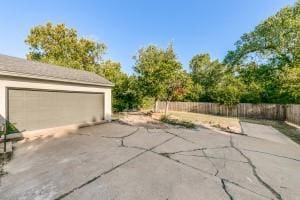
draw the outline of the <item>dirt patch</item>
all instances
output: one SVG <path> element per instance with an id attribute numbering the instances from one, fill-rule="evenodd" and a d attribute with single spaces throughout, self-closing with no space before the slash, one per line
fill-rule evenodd
<path id="1" fill-rule="evenodd" d="M 181 112 L 172 111 L 168 112 L 168 117 L 172 119 L 176 119 L 177 120 L 190 122 L 196 125 L 197 126 L 208 128 L 210 129 L 222 131 L 230 133 L 238 134 L 242 134 L 241 126 L 240 125 L 239 120 L 238 118 L 228 117 L 216 116 L 203 114 L 186 112 Z M 153 118 L 158 119 L 159 119 L 162 114 L 160 113 L 156 113 L 152 115 Z"/>
<path id="2" fill-rule="evenodd" d="M 118 120 L 122 123 L 134 126 L 140 126 L 148 128 L 168 128 L 169 126 L 163 123 L 162 123 L 157 119 L 152 117 L 152 113 L 136 112 L 131 112 L 129 113 L 121 113 L 115 114 L 114 118 Z"/>
<path id="3" fill-rule="evenodd" d="M 182 122 L 183 124 L 194 125 L 189 128 L 199 127 L 206 128 L 221 132 L 231 133 L 236 134 L 242 134 L 242 132 L 238 118 L 225 117 L 209 115 L 194 113 L 182 112 L 178 112 L 170 111 L 166 117 L 173 122 Z M 124 112 L 120 113 L 114 114 L 113 118 L 121 123 L 133 126 L 140 126 L 148 128 L 167 128 L 181 126 L 180 123 L 165 123 L 161 118 L 163 115 L 163 113 L 143 112 Z"/>

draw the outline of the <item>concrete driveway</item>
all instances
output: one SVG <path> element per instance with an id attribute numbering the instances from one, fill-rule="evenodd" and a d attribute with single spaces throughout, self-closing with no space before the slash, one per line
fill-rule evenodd
<path id="1" fill-rule="evenodd" d="M 120 199 L 124 200 L 135 199 L 151 200 L 155 199 L 176 199 L 180 200 L 187 199 L 300 199 L 300 150 L 299 146 L 275 142 L 260 138 L 245 136 L 220 134 L 204 128 L 193 129 L 175 128 L 153 129 L 124 125 L 114 122 L 67 132 L 46 135 L 22 141 L 17 143 L 13 158 L 4 168 L 9 173 L 1 178 L 0 199 Z"/>

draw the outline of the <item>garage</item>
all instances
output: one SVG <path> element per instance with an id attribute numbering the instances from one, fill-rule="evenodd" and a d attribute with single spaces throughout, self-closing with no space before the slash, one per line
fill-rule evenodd
<path id="1" fill-rule="evenodd" d="M 104 95 L 95 93 L 66 92 L 54 91 L 31 90 L 17 89 L 8 89 L 8 121 L 20 131 L 27 130 L 33 130 L 61 126 L 71 124 L 83 124 L 83 123 L 100 121 L 104 119 Z"/>
<path id="2" fill-rule="evenodd" d="M 94 73 L 58 66 L 46 64 L 8 56 L 0 55 L 0 124 L 7 120 L 14 129 L 20 132 L 70 125 L 79 125 L 111 120 L 111 93 L 112 83 L 100 76 Z"/>

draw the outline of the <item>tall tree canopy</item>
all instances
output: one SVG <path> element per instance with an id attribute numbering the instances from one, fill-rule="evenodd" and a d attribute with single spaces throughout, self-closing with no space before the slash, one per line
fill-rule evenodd
<path id="1" fill-rule="evenodd" d="M 286 102 L 293 102 L 300 103 L 300 67 L 297 67 L 293 68 L 285 68 L 282 73 L 280 79 L 281 86 L 280 91 L 283 96 L 286 96 Z"/>
<path id="2" fill-rule="evenodd" d="M 229 51 L 223 62 L 233 68 L 244 84 L 246 84 L 247 92 L 241 97 L 241 101 L 255 103 L 261 102 L 276 103 L 300 103 L 300 101 L 295 92 L 295 88 L 300 88 L 300 82 L 296 82 L 295 76 L 291 74 L 299 71 L 296 69 L 289 69 L 292 68 L 300 68 L 300 1 L 298 1 L 292 6 L 283 8 L 273 16 L 268 18 L 260 24 L 251 32 L 245 34 L 235 43 L 236 49 L 233 51 Z"/>
<path id="3" fill-rule="evenodd" d="M 134 69 L 136 73 L 137 77 L 139 81 L 140 88 L 143 92 L 144 96 L 154 97 L 156 100 L 165 98 L 169 86 L 175 78 L 174 78 L 182 68 L 181 63 L 178 61 L 172 45 L 170 45 L 165 49 L 158 48 L 157 46 L 152 45 L 139 49 L 138 54 L 134 57 L 135 61 Z"/>
<path id="4" fill-rule="evenodd" d="M 226 71 L 225 65 L 224 65 L 217 60 L 211 60 L 209 54 L 198 54 L 193 57 L 190 62 L 191 74 L 192 79 L 195 83 L 200 84 L 203 89 L 204 90 L 200 90 L 201 94 L 198 94 L 202 96 L 198 99 L 204 101 L 210 101 L 213 99 L 212 96 L 213 91 L 218 82 L 219 82 L 224 75 L 224 73 L 228 73 Z"/>
<path id="5" fill-rule="evenodd" d="M 236 50 L 229 52 L 224 61 L 231 64 L 243 64 L 250 60 L 258 61 L 259 63 L 270 64 L 274 67 L 293 66 L 300 65 L 300 1 L 297 1 L 294 6 L 284 8 L 274 15 L 270 17 L 257 26 L 255 28 L 252 32 L 244 34 L 239 41 L 235 42 Z"/>
<path id="6" fill-rule="evenodd" d="M 121 67 L 120 63 L 118 63 L 108 60 L 100 65 L 100 67 L 98 71 L 98 74 L 106 78 L 115 84 L 115 85 L 112 91 L 113 100 L 112 101 L 112 106 L 114 111 L 118 111 L 131 110 L 138 109 L 142 102 L 142 97 L 139 89 L 137 85 L 137 81 L 136 77 L 132 76 L 129 76 L 125 73 L 121 71 Z"/>
<path id="7" fill-rule="evenodd" d="M 53 64 L 80 69 L 88 71 L 96 72 L 98 65 L 101 60 L 106 48 L 106 47 L 103 43 L 99 43 L 85 38 L 81 38 L 77 35 L 77 31 L 71 28 L 66 27 L 64 24 L 58 24 L 54 25 L 50 22 L 45 25 L 40 25 L 35 27 L 31 29 L 30 33 L 25 41 L 28 46 L 29 44 L 29 52 L 27 55 L 27 59 Z"/>
<path id="8" fill-rule="evenodd" d="M 229 106 L 232 106 L 239 103 L 244 91 L 244 87 L 243 83 L 239 79 L 234 76 L 230 74 L 225 74 L 214 87 L 214 89 L 212 92 L 212 97 L 213 101 Z"/>

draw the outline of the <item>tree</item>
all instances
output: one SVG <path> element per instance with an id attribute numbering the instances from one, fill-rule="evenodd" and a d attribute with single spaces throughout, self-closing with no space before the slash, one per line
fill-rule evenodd
<path id="1" fill-rule="evenodd" d="M 167 114 L 169 105 L 169 102 L 173 100 L 178 100 L 183 98 L 186 93 L 190 90 L 192 83 L 192 81 L 189 76 L 185 71 L 182 70 L 174 72 L 174 76 L 168 81 L 170 81 L 167 88 L 164 100 L 166 101 L 165 111 L 165 115 Z"/>
<path id="2" fill-rule="evenodd" d="M 114 111 L 118 111 L 131 110 L 138 109 L 142 102 L 141 94 L 138 89 L 137 85 L 137 81 L 136 77 L 133 76 L 129 76 L 121 71 L 121 67 L 120 63 L 118 63 L 108 60 L 100 65 L 100 68 L 99 68 L 97 73 L 102 76 L 114 83 L 116 85 L 113 87 L 112 94 L 113 98 L 112 105 Z"/>
<path id="3" fill-rule="evenodd" d="M 286 7 L 282 9 L 277 13 L 255 27 L 254 31 L 244 34 L 239 41 L 235 42 L 236 49 L 228 53 L 225 59 L 225 63 L 238 64 L 243 64 L 249 60 L 253 60 L 259 63 L 270 64 L 275 68 L 280 68 L 284 66 L 295 66 L 300 64 L 300 16 L 300 0 L 295 5 L 290 7 Z"/>
<path id="4" fill-rule="evenodd" d="M 261 68 L 255 63 L 249 63 L 247 66 L 241 67 L 237 69 L 239 79 L 240 79 L 245 86 L 246 89 L 242 95 L 240 101 L 244 103 L 260 103 L 262 99 L 263 94 L 265 85 L 266 85 L 266 77 L 261 76 L 266 74 L 264 70 L 263 72 L 263 68 Z"/>
<path id="5" fill-rule="evenodd" d="M 97 72 L 97 67 L 99 63 L 102 59 L 102 55 L 104 54 L 106 47 L 103 43 L 99 43 L 86 38 L 82 38 L 78 37 L 76 30 L 67 27 L 63 24 L 54 25 L 50 22 L 45 25 L 40 25 L 35 27 L 31 29 L 30 33 L 25 41 L 28 46 L 29 44 L 29 52 L 26 57 L 31 60 L 34 60 L 46 63 L 59 65 L 93 72 Z"/>
<path id="6" fill-rule="evenodd" d="M 153 97 L 156 101 L 165 97 L 170 83 L 174 78 L 178 71 L 182 70 L 181 63 L 177 59 L 172 45 L 170 45 L 165 49 L 158 48 L 157 46 L 152 45 L 142 48 L 138 52 L 138 54 L 134 57 L 135 61 L 134 69 L 137 76 L 140 88 L 144 96 Z"/>
<path id="7" fill-rule="evenodd" d="M 117 86 L 118 86 L 127 78 L 127 74 L 121 71 L 121 64 L 117 62 L 114 62 L 110 60 L 106 60 L 108 61 L 103 62 L 98 69 L 97 73 L 112 82 Z"/>
<path id="8" fill-rule="evenodd" d="M 261 86 L 256 82 L 252 82 L 245 85 L 245 90 L 242 94 L 241 97 L 240 102 L 245 103 L 254 103 L 256 104 L 261 102 L 261 97 L 263 90 Z"/>
<path id="9" fill-rule="evenodd" d="M 296 101 L 295 96 L 291 96 L 290 93 L 282 91 L 285 87 L 287 91 L 292 88 L 287 85 L 291 82 L 285 79 L 290 74 L 288 68 L 294 68 L 300 65 L 300 1 L 297 1 L 294 6 L 286 7 L 282 9 L 273 16 L 270 17 L 257 26 L 253 31 L 245 34 L 235 44 L 236 47 L 234 51 L 229 51 L 223 62 L 229 66 L 234 66 L 235 73 L 239 74 L 240 78 L 247 88 L 247 90 L 242 97 L 241 101 L 255 103 L 261 102 L 276 103 L 291 103 Z M 283 88 L 282 86 L 283 82 L 280 80 L 286 80 Z"/>
<path id="10" fill-rule="evenodd" d="M 190 77 L 190 82 L 189 86 L 190 85 L 187 90 L 185 94 L 184 95 L 183 100 L 188 101 L 192 101 L 196 102 L 201 101 L 201 97 L 202 97 L 204 92 L 202 86 L 198 83 L 193 82 L 191 78 Z"/>
<path id="11" fill-rule="evenodd" d="M 201 100 L 208 101 L 212 101 L 212 94 L 215 86 L 220 80 L 224 75 L 224 73 L 227 73 L 226 70 L 225 66 L 217 60 L 212 61 L 209 55 L 210 54 L 199 54 L 195 56 L 194 56 L 190 62 L 191 74 L 191 76 L 195 84 L 199 84 L 203 88 L 203 92 L 201 94 L 202 96 L 198 99 Z"/>
<path id="12" fill-rule="evenodd" d="M 294 103 L 299 104 L 300 102 L 300 67 L 296 67 L 292 68 L 285 68 L 282 74 L 281 73 L 280 82 L 281 82 L 280 93 L 285 97 L 284 101 L 290 103 Z"/>
<path id="13" fill-rule="evenodd" d="M 244 90 L 244 86 L 242 82 L 237 78 L 232 75 L 226 75 L 220 80 L 214 88 L 213 94 L 212 96 L 213 100 L 217 102 L 225 105 L 230 107 L 239 103 Z"/>

